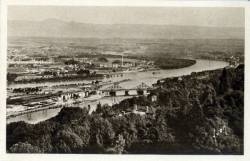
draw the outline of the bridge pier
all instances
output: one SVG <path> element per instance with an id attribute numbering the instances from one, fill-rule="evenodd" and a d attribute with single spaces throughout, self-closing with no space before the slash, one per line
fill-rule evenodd
<path id="1" fill-rule="evenodd" d="M 125 90 L 125 96 L 129 96 L 129 90 Z"/>
<path id="2" fill-rule="evenodd" d="M 111 96 L 116 96 L 116 91 L 110 91 L 109 94 Z"/>
<path id="3" fill-rule="evenodd" d="M 85 97 L 88 97 L 89 95 L 89 91 L 85 91 Z"/>
<path id="4" fill-rule="evenodd" d="M 150 91 L 148 90 L 144 90 L 141 89 L 137 90 L 137 95 L 146 95 L 150 93 Z"/>

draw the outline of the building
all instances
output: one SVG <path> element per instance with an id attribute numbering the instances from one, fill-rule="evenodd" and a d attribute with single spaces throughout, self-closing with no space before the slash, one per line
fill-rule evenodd
<path id="1" fill-rule="evenodd" d="M 113 62 L 112 64 L 112 68 L 117 68 L 121 67 L 121 63 L 117 62 Z"/>
<path id="2" fill-rule="evenodd" d="M 151 102 L 156 102 L 158 97 L 156 96 L 158 95 L 153 94 L 149 96 L 151 97 L 150 98 Z"/>

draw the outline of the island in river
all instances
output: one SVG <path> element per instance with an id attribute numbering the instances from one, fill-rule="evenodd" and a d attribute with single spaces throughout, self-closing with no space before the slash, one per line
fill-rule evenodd
<path id="1" fill-rule="evenodd" d="M 177 69 L 187 67 L 195 64 L 196 62 L 196 60 L 186 59 L 178 59 L 170 58 L 172 59 L 162 58 L 157 58 L 157 61 L 156 59 L 155 63 L 159 68 L 164 69 Z"/>

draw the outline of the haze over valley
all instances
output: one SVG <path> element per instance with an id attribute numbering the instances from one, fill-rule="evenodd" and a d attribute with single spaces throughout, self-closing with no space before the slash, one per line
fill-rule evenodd
<path id="1" fill-rule="evenodd" d="M 8 36 L 40 37 L 62 37 L 95 38 L 128 38 L 151 39 L 244 39 L 244 28 L 238 27 L 215 27 L 193 26 L 171 25 L 162 25 L 140 24 L 95 24 L 64 21 L 56 19 L 48 19 L 41 21 L 10 20 L 8 20 Z"/>

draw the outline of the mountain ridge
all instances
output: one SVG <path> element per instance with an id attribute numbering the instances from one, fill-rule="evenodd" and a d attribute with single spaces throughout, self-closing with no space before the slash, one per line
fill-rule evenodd
<path id="1" fill-rule="evenodd" d="M 238 27 L 218 27 L 192 26 L 172 25 L 150 24 L 99 24 L 85 23 L 70 21 L 64 21 L 56 19 L 47 19 L 42 21 L 8 20 L 8 36 L 14 36 L 43 37 L 74 37 L 91 38 L 89 37 L 98 38 L 156 38 L 163 39 L 161 38 L 174 39 L 182 38 L 185 39 L 198 39 L 202 38 L 219 39 L 244 39 L 244 28 Z"/>

